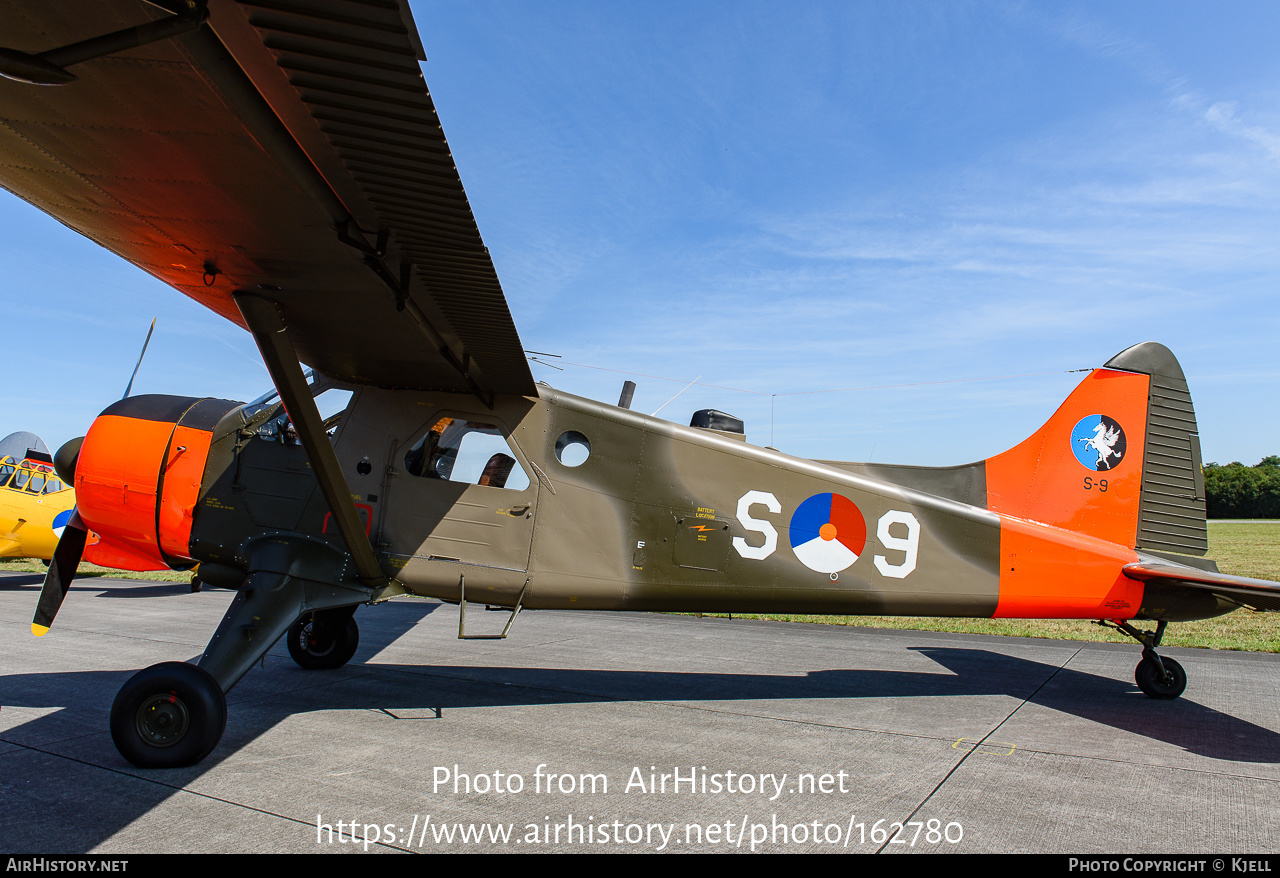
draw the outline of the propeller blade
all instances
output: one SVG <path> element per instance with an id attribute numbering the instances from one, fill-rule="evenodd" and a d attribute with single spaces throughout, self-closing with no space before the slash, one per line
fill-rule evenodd
<path id="1" fill-rule="evenodd" d="M 88 531 L 77 510 L 72 515 L 56 548 L 48 569 L 32 625 L 32 633 L 38 637 L 47 633 L 62 603 L 74 577 L 85 547 Z"/>
<path id="2" fill-rule="evenodd" d="M 145 355 L 151 337 L 155 327 L 156 318 L 153 318 L 141 351 L 137 364 L 136 364 L 122 399 L 126 398 L 130 395 L 133 383 L 142 361 Z"/>

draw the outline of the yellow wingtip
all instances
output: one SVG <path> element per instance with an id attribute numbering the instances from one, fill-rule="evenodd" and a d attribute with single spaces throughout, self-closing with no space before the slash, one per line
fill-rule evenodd
<path id="1" fill-rule="evenodd" d="M 42 636 L 48 632 L 50 628 L 32 622 L 32 632 L 34 636 L 38 637 Z"/>

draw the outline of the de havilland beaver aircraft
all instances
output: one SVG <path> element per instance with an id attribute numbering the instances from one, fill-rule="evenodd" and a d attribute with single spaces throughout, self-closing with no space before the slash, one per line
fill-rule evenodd
<path id="1" fill-rule="evenodd" d="M 421 74 L 422 46 L 405 0 L 50 0 L 36 4 L 9 1 L 0 20 L 0 180 L 6 188 L 253 334 L 280 398 L 248 405 L 221 399 L 138 395 L 114 403 L 54 457 L 60 474 L 76 487 L 78 515 L 62 538 L 41 595 L 33 631 L 47 631 L 74 575 L 87 527 L 111 543 L 178 569 L 199 563 L 201 580 L 237 592 L 198 663 L 161 663 L 132 676 L 115 699 L 109 724 L 119 752 L 139 767 L 199 762 L 217 745 L 227 718 L 225 694 L 282 635 L 299 665 L 323 670 L 347 663 L 357 646 L 356 607 L 407 594 L 520 608 L 876 614 L 1097 619 L 1140 642 L 1137 684 L 1152 698 L 1177 698 L 1187 683 L 1182 668 L 1156 651 L 1167 623 L 1210 617 L 1241 607 L 1280 610 L 1280 584 L 1219 574 L 1206 552 L 1204 492 L 1196 422 L 1183 370 L 1161 344 L 1136 344 L 1088 375 L 1038 433 L 1012 450 L 970 465 L 936 469 L 800 459 L 745 443 L 740 421 L 716 411 L 699 412 L 688 427 L 536 385 Z M 338 419 L 322 420 L 313 396 L 332 386 L 353 392 Z"/>

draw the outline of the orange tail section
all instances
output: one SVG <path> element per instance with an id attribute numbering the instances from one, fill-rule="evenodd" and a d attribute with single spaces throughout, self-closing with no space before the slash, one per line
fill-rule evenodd
<path id="1" fill-rule="evenodd" d="M 1150 376 L 1104 368 L 1092 371 L 1043 427 L 1020 445 L 986 461 L 988 509 L 995 512 L 1055 526 L 1129 547 L 1136 545 L 1141 492 Z"/>
<path id="2" fill-rule="evenodd" d="M 1142 589 L 1116 572 L 1117 566 L 1137 559 L 1136 550 L 1203 555 L 1206 545 L 1203 479 L 1194 413 L 1181 368 L 1166 347 L 1150 342 L 1131 347 L 1089 374 L 1042 428 L 1020 445 L 985 462 L 988 508 L 1002 517 L 1000 601 L 996 616 L 1060 616 L 1126 618 L 1138 611 Z M 1051 540 L 1025 522 L 1035 522 L 1072 532 Z"/>

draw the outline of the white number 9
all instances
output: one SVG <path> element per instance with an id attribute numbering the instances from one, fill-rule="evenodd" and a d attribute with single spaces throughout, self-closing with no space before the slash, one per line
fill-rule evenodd
<path id="1" fill-rule="evenodd" d="M 911 513 L 891 510 L 883 515 L 878 522 L 877 537 L 887 550 L 903 551 L 906 555 L 902 562 L 896 565 L 889 564 L 885 556 L 877 554 L 874 558 L 874 564 L 883 576 L 903 579 L 915 569 L 918 555 L 920 527 L 918 521 Z M 903 537 L 896 537 L 890 534 L 890 527 L 895 524 L 906 525 L 907 535 Z"/>

